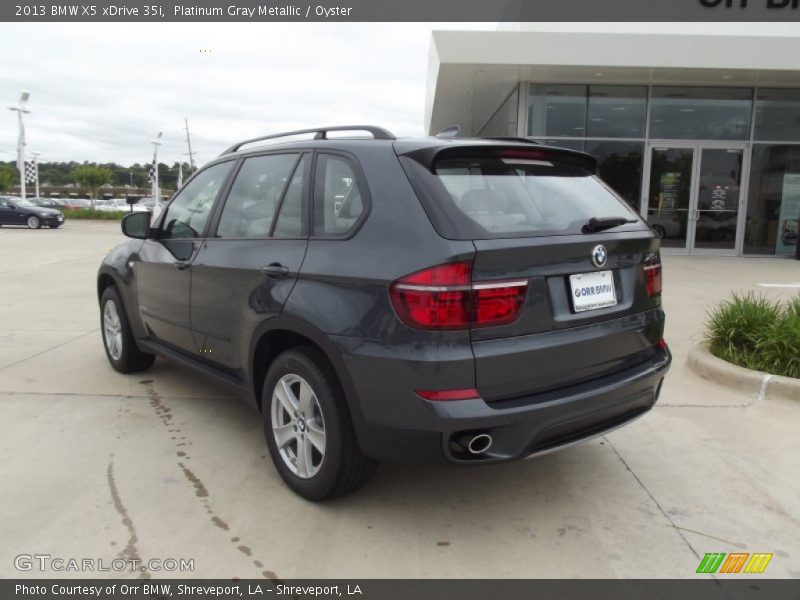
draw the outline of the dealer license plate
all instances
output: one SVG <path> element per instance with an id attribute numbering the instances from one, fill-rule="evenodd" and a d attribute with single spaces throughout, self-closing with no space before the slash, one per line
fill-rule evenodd
<path id="1" fill-rule="evenodd" d="M 571 293 L 575 312 L 583 312 L 617 305 L 613 273 L 612 271 L 602 271 L 598 272 L 570 275 Z"/>

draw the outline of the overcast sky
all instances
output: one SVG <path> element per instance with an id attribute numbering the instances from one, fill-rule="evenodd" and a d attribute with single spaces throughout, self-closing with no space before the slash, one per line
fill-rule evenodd
<path id="1" fill-rule="evenodd" d="M 184 117 L 188 117 L 199 165 L 210 160 L 235 141 L 265 133 L 322 125 L 364 123 L 383 125 L 399 135 L 423 135 L 425 90 L 431 29 L 496 29 L 496 23 L 405 24 L 263 23 L 65 24 L 1 23 L 0 32 L 0 107 L 15 103 L 21 91 L 29 91 L 32 113 L 25 118 L 29 151 L 42 152 L 42 161 L 67 160 L 130 163 L 151 161 L 151 140 L 162 130 L 161 162 L 185 160 Z M 523 27 L 550 30 L 630 31 L 798 35 L 798 23 L 746 24 L 622 24 L 540 23 Z M 4 110 L 0 119 L 0 160 L 15 160 L 17 127 L 14 113 Z"/>
<path id="2" fill-rule="evenodd" d="M 310 126 L 362 123 L 381 125 L 400 135 L 423 135 L 425 88 L 431 29 L 494 29 L 497 24 L 269 24 L 261 23 L 207 24 L 4 24 L 0 25 L 0 101 L 3 106 L 14 104 L 23 90 L 31 93 L 29 105 L 33 112 L 25 117 L 28 151 L 42 152 L 41 161 L 82 160 L 128 164 L 152 160 L 152 140 L 158 131 L 164 131 L 159 161 L 169 163 L 187 158 L 183 118 L 188 117 L 198 163 L 208 162 L 233 142 L 261 134 Z M 0 121 L 0 160 L 16 160 L 17 125 L 14 113 L 7 111 Z"/>

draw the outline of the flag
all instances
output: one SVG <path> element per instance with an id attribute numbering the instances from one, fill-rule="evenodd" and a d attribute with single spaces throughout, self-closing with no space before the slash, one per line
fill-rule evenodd
<path id="1" fill-rule="evenodd" d="M 148 183 L 154 183 L 155 181 L 157 165 L 156 166 L 155 160 L 151 165 L 148 176 Z"/>
<path id="2" fill-rule="evenodd" d="M 183 179 L 182 164 L 179 163 L 179 168 L 177 184 L 177 189 L 181 188 L 183 184 Z"/>
<path id="3" fill-rule="evenodd" d="M 25 164 L 24 170 L 25 174 L 25 183 L 36 183 L 37 177 L 37 166 L 38 166 L 36 162 L 29 162 Z"/>

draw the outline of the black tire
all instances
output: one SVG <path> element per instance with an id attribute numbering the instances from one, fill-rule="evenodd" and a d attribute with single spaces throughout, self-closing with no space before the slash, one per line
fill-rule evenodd
<path id="1" fill-rule="evenodd" d="M 299 347 L 280 354 L 272 363 L 265 378 L 262 394 L 262 414 L 268 447 L 274 464 L 285 483 L 296 493 L 307 500 L 316 501 L 326 500 L 352 493 L 365 485 L 373 477 L 378 463 L 363 454 L 358 444 L 345 398 L 337 377 L 324 355 L 314 347 Z M 324 425 L 325 441 L 325 452 L 316 474 L 308 478 L 303 478 L 292 472 L 279 451 L 272 427 L 272 409 L 273 395 L 278 383 L 287 375 L 295 375 L 305 380 L 314 392 Z"/>
<path id="2" fill-rule="evenodd" d="M 34 215 L 30 215 L 26 220 L 27 226 L 31 229 L 37 229 L 41 228 L 41 221 L 38 217 Z"/>
<path id="3" fill-rule="evenodd" d="M 663 239 L 664 238 L 666 234 L 665 230 L 662 226 L 658 225 L 652 225 L 651 227 L 656 234 L 659 239 Z"/>
<path id="4" fill-rule="evenodd" d="M 142 352 L 138 347 L 131 330 L 119 292 L 113 285 L 106 288 L 101 298 L 100 305 L 100 315 L 101 333 L 104 347 L 108 359 L 114 369 L 122 373 L 130 373 L 143 371 L 152 366 L 155 360 L 155 355 Z M 106 312 L 106 304 L 113 301 L 119 323 L 119 332 L 121 336 L 121 350 L 116 357 L 110 351 L 104 319 Z"/>

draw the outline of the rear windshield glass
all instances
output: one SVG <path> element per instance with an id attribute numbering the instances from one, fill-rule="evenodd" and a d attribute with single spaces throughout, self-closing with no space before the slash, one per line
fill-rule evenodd
<path id="1" fill-rule="evenodd" d="M 480 239 L 579 234 L 590 218 L 634 220 L 638 223 L 621 227 L 642 228 L 638 216 L 630 207 L 599 179 L 581 166 L 553 160 L 534 160 L 494 157 L 481 158 L 453 158 L 436 161 L 432 172 L 412 159 L 404 158 L 403 163 L 426 204 L 435 226 L 446 237 L 453 239 Z"/>

